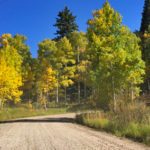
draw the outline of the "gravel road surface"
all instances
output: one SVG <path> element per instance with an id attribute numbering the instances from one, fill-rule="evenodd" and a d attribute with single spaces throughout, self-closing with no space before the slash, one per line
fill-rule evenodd
<path id="1" fill-rule="evenodd" d="M 0 124 L 0 150 L 150 150 L 150 147 L 122 138 L 119 138 L 107 133 L 103 132 L 96 131 L 89 128 L 85 127 L 72 123 L 72 121 L 76 114 L 62 114 L 64 115 L 43 116 L 37 117 L 33 117 L 22 119 L 7 121 Z"/>

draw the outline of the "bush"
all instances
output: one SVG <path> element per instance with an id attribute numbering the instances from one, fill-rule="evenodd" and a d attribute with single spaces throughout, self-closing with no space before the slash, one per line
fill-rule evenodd
<path id="1" fill-rule="evenodd" d="M 96 109 L 88 103 L 83 103 L 79 104 L 76 103 L 68 105 L 68 111 L 73 112 L 80 112 Z"/>
<path id="2" fill-rule="evenodd" d="M 150 145 L 150 126 L 148 125 L 141 125 L 139 130 L 141 135 L 141 139 L 142 138 L 144 143 Z"/>
<path id="3" fill-rule="evenodd" d="M 124 134 L 127 138 L 128 137 L 135 139 L 141 139 L 140 129 L 139 124 L 136 124 L 132 122 L 130 122 L 127 127 Z"/>
<path id="4" fill-rule="evenodd" d="M 138 141 L 143 142 L 146 144 L 150 145 L 150 131 L 149 114 L 149 110 L 144 107 L 143 108 L 143 104 L 137 105 L 138 104 L 134 105 L 125 105 L 121 108 L 119 110 L 118 108 L 116 113 L 112 112 L 94 112 L 83 113 L 78 115 L 76 115 L 76 121 L 77 123 L 85 125 L 92 128 L 103 130 L 110 132 L 118 136 L 123 136 L 134 139 Z"/>
<path id="5" fill-rule="evenodd" d="M 117 107 L 117 111 L 115 113 L 111 113 L 111 117 L 110 115 L 111 118 L 117 117 L 115 118 L 124 124 L 126 124 L 126 125 L 130 122 L 138 123 L 143 124 L 141 123 L 145 124 L 143 123 L 149 123 L 149 113 L 150 115 L 149 109 L 147 109 L 144 103 L 143 103 L 127 104 L 122 102 L 120 103 L 119 103 Z"/>
<path id="6" fill-rule="evenodd" d="M 34 102 L 33 104 L 32 102 L 32 107 L 35 109 L 42 109 L 43 108 L 42 104 L 38 102 Z"/>
<path id="7" fill-rule="evenodd" d="M 75 119 L 77 123 L 89 126 L 90 127 L 98 129 L 107 129 L 109 125 L 109 120 L 107 119 L 103 119 L 102 117 L 102 113 L 100 112 L 96 112 L 98 113 L 85 113 L 78 115 L 76 115 L 76 119 Z"/>

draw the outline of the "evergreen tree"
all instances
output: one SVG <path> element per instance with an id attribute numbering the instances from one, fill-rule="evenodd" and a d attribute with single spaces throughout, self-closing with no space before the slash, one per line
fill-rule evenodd
<path id="1" fill-rule="evenodd" d="M 64 10 L 59 12 L 58 14 L 58 18 L 56 18 L 56 24 L 53 25 L 58 28 L 58 29 L 55 34 L 58 35 L 55 40 L 58 40 L 65 36 L 68 37 L 68 34 L 76 30 L 78 30 L 78 26 L 75 22 L 76 16 L 73 16 L 73 15 L 68 8 L 69 7 L 65 7 L 65 9 Z"/>
<path id="2" fill-rule="evenodd" d="M 150 23 L 150 0 L 145 0 L 144 8 L 142 16 L 143 16 L 142 19 L 142 21 L 140 31 L 143 33 L 148 30 L 148 27 Z"/>
<path id="3" fill-rule="evenodd" d="M 142 16 L 142 19 L 140 31 L 138 34 L 138 35 L 141 39 L 141 43 L 142 57 L 145 62 L 146 66 L 146 73 L 144 77 L 144 84 L 141 85 L 142 91 L 145 92 L 150 92 L 150 84 L 149 71 L 148 67 L 149 68 L 149 42 L 148 43 L 149 39 L 149 33 L 150 29 L 149 31 L 150 21 L 150 0 L 145 0 L 144 8 Z"/>

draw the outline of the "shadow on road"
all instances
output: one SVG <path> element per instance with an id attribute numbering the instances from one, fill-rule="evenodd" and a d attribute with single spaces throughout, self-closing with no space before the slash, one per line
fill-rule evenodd
<path id="1" fill-rule="evenodd" d="M 4 121 L 0 121 L 0 124 L 13 123 L 57 123 L 55 122 L 60 123 L 72 123 L 73 122 L 73 118 L 44 118 L 42 119 L 20 119 L 12 120 Z"/>

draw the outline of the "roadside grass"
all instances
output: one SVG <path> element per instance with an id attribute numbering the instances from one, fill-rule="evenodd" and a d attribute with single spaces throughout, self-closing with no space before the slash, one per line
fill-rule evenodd
<path id="1" fill-rule="evenodd" d="M 1 109 L 0 112 L 0 121 L 4 121 L 12 119 L 22 118 L 35 116 L 48 115 L 63 114 L 67 113 L 67 112 L 66 108 L 48 108 L 46 112 L 44 109 L 33 109 L 25 107 L 18 107 L 14 108 L 4 108 L 3 112 Z"/>
<path id="2" fill-rule="evenodd" d="M 86 102 L 81 102 L 80 104 L 78 103 L 69 104 L 67 110 L 70 112 L 76 112 L 77 113 L 81 112 L 94 111 L 97 109 L 94 107 L 88 102 L 84 103 Z"/>
<path id="3" fill-rule="evenodd" d="M 137 106 L 133 107 L 132 105 L 132 111 L 131 111 L 128 106 L 129 112 L 130 113 L 127 112 L 125 113 L 126 108 L 125 108 L 121 110 L 122 112 L 119 111 L 115 113 L 110 111 L 111 112 L 105 112 L 101 111 L 93 112 L 81 113 L 76 115 L 75 121 L 80 124 L 99 130 L 108 132 L 120 137 L 124 137 L 129 138 L 135 141 L 141 142 L 150 146 L 150 127 L 149 118 L 147 117 L 145 119 L 145 116 L 149 116 L 150 116 L 150 112 L 148 110 L 147 113 L 143 110 L 139 109 L 138 113 L 137 110 Z M 146 115 L 141 118 L 142 114 L 144 115 Z"/>
<path id="4" fill-rule="evenodd" d="M 48 115 L 62 114 L 74 112 L 79 112 L 79 110 L 86 111 L 84 110 L 88 107 L 85 105 L 85 106 L 82 104 L 80 105 L 76 103 L 72 104 L 61 103 L 57 104 L 54 102 L 48 102 L 47 105 L 47 111 L 44 109 L 43 109 L 41 104 L 36 102 L 32 104 L 19 104 L 13 105 L 10 107 L 6 107 L 6 105 L 2 111 L 0 108 L 0 122 L 9 120 L 13 119 L 29 117 L 35 116 Z"/>

